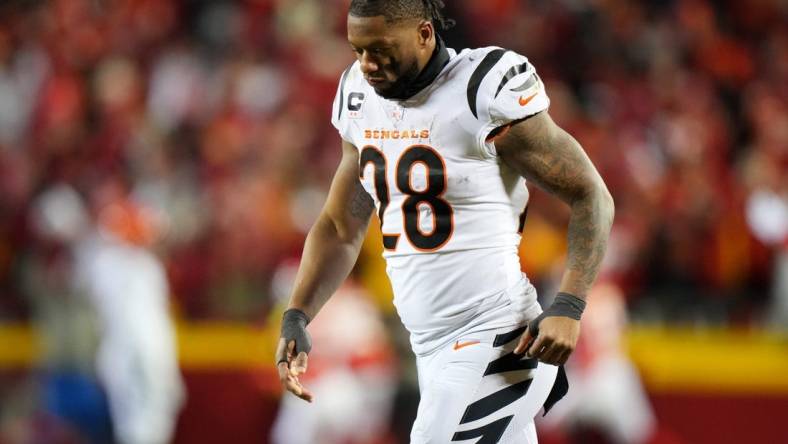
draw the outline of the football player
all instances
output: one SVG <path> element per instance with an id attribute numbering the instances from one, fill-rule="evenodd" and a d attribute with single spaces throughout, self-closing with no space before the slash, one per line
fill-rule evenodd
<path id="1" fill-rule="evenodd" d="M 615 210 L 606 185 L 577 141 L 555 124 L 548 113 L 549 97 L 533 65 L 522 55 L 496 46 L 456 52 L 446 46 L 436 31 L 450 24 L 443 16 L 440 0 L 351 0 L 347 25 L 348 41 L 358 60 L 341 74 L 331 118 L 342 139 L 343 154 L 324 207 L 307 238 L 294 289 L 284 317 L 276 358 L 282 385 L 297 396 L 311 402 L 313 396 L 298 380 L 306 370 L 311 343 L 306 326 L 347 276 L 356 261 L 372 212 L 380 218 L 385 258 L 398 314 L 408 331 L 417 362 L 421 399 L 411 436 L 411 443 L 441 443 L 468 441 L 476 443 L 536 443 L 533 418 L 542 407 L 546 410 L 566 392 L 566 379 L 560 368 L 576 345 L 586 295 L 596 277 L 605 249 Z M 518 250 L 528 195 L 526 179 L 567 203 L 571 209 L 566 267 L 554 302 L 542 312 L 532 285 L 521 271 Z"/>

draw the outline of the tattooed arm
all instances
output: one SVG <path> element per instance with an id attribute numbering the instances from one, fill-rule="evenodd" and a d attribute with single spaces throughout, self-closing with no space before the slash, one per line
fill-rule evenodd
<path id="1" fill-rule="evenodd" d="M 357 259 L 374 207 L 374 202 L 359 181 L 359 160 L 357 147 L 343 140 L 343 153 L 341 161 L 331 185 L 327 200 L 318 218 L 308 234 L 291 298 L 288 308 L 298 308 L 312 319 L 349 274 Z"/>
<path id="2" fill-rule="evenodd" d="M 307 237 L 288 308 L 283 319 L 283 326 L 275 356 L 280 382 L 285 389 L 310 403 L 314 396 L 299 382 L 299 376 L 307 371 L 308 352 L 312 345 L 305 327 L 349 274 L 357 259 L 374 207 L 373 201 L 359 181 L 359 159 L 357 147 L 343 140 L 343 156 L 333 179 L 325 205 Z"/>
<path id="3" fill-rule="evenodd" d="M 567 203 L 571 209 L 568 231 L 568 246 L 566 268 L 558 290 L 584 299 L 596 278 L 605 250 L 614 214 L 613 201 L 602 179 L 578 142 L 554 123 L 547 112 L 542 112 L 513 125 L 508 131 L 495 139 L 496 150 L 503 162 L 540 187 Z M 529 354 L 549 363 L 563 363 L 574 348 L 579 332 L 579 322 L 566 316 L 546 317 L 540 325 L 539 335 L 528 350 Z M 524 351 L 532 338 L 526 333 L 516 351 Z"/>

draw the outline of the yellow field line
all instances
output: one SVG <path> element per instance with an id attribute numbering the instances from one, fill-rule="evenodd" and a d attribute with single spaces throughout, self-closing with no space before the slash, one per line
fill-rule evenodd
<path id="1" fill-rule="evenodd" d="M 631 330 L 627 336 L 627 345 L 630 356 L 637 366 L 648 389 L 653 392 L 713 392 L 773 394 L 783 396 L 788 394 L 788 335 L 759 331 L 712 330 L 700 331 L 685 329 L 641 328 Z"/>
<path id="2" fill-rule="evenodd" d="M 272 329 L 262 329 L 238 323 L 206 322 L 208 323 L 182 323 L 177 326 L 179 361 L 183 367 L 199 369 L 208 368 L 223 368 L 230 369 L 272 365 L 277 333 Z M 0 368 L 23 368 L 35 366 L 41 357 L 43 349 L 41 339 L 31 327 L 25 324 L 0 324 Z"/>
<path id="3" fill-rule="evenodd" d="M 638 368 L 649 391 L 653 392 L 736 393 L 788 396 L 788 335 L 757 331 L 667 329 L 635 327 L 626 335 L 625 342 L 630 356 Z M 246 369 L 272 365 L 277 332 L 274 328 L 262 329 L 243 324 L 210 322 L 212 323 L 182 323 L 178 325 L 179 361 L 185 369 Z M 0 324 L 0 368 L 28 368 L 36 365 L 43 349 L 35 332 L 26 324 Z"/>
<path id="4" fill-rule="evenodd" d="M 25 324 L 0 324 L 0 368 L 15 367 L 24 367 L 32 365 L 40 356 L 42 352 L 42 346 L 34 330 Z"/>
<path id="5" fill-rule="evenodd" d="M 269 365 L 273 367 L 275 346 L 278 336 L 278 332 L 271 329 L 266 330 L 237 324 L 218 324 L 179 325 L 178 330 L 179 359 L 182 366 L 188 368 L 244 368 Z"/>

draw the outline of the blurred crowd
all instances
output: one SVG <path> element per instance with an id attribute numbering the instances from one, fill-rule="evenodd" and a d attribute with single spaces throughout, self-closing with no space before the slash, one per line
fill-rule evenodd
<path id="1" fill-rule="evenodd" d="M 281 278 L 299 256 L 305 235 L 321 206 L 340 155 L 339 138 L 328 120 L 340 72 L 354 59 L 344 35 L 347 0 L 249 0 L 243 1 L 87 0 L 11 1 L 0 5 L 0 319 L 24 319 L 31 314 L 25 270 L 55 268 L 62 251 L 34 234 L 30 207 L 38 195 L 57 184 L 69 184 L 83 196 L 94 216 L 113 204 L 147 213 L 141 237 L 164 261 L 177 314 L 186 319 L 230 319 L 262 323 L 287 294 Z M 761 323 L 788 291 L 778 278 L 788 270 L 788 3 L 778 0 L 683 0 L 661 1 L 597 0 L 449 0 L 447 13 L 458 25 L 444 34 L 450 47 L 502 46 L 528 55 L 547 85 L 553 118 L 581 142 L 602 173 L 617 203 L 617 217 L 602 279 L 620 287 L 636 320 L 663 322 Z M 567 210 L 559 203 L 534 190 L 522 251 L 524 268 L 542 288 L 550 288 L 561 265 Z M 377 254 L 369 254 L 358 266 L 362 280 L 380 279 Z"/>

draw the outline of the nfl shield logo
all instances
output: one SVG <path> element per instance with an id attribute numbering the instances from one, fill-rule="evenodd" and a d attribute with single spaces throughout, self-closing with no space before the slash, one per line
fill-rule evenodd
<path id="1" fill-rule="evenodd" d="M 387 112 L 389 118 L 396 122 L 401 121 L 404 117 L 404 108 L 395 104 L 393 104 L 388 107 Z"/>

